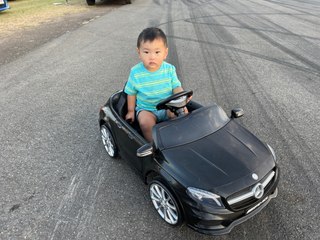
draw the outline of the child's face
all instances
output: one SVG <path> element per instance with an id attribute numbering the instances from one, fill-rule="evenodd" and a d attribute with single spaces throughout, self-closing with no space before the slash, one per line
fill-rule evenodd
<path id="1" fill-rule="evenodd" d="M 157 71 L 160 67 L 162 63 L 166 58 L 168 54 L 168 49 L 165 45 L 162 39 L 155 39 L 151 42 L 152 41 L 141 42 L 140 47 L 136 50 L 138 50 L 139 57 L 148 71 L 152 72 Z"/>

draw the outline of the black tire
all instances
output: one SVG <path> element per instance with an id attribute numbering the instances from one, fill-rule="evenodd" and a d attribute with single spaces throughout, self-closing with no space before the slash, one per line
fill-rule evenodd
<path id="1" fill-rule="evenodd" d="M 150 182 L 149 187 L 149 193 L 151 201 L 155 209 L 158 213 L 161 218 L 168 224 L 173 227 L 176 227 L 181 225 L 183 221 L 182 212 L 180 207 L 176 199 L 176 198 L 171 192 L 168 187 L 167 188 L 161 179 L 162 178 L 157 177 Z"/>
<path id="2" fill-rule="evenodd" d="M 95 5 L 95 0 L 86 0 L 87 4 L 90 6 Z"/>
<path id="3" fill-rule="evenodd" d="M 106 151 L 111 158 L 116 158 L 118 154 L 118 150 L 112 134 L 109 128 L 104 124 L 102 126 L 101 124 L 100 130 L 102 141 Z"/>

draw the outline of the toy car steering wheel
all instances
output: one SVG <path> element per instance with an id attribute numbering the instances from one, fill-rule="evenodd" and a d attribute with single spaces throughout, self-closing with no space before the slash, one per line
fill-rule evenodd
<path id="1" fill-rule="evenodd" d="M 171 96 L 163 100 L 159 103 L 158 103 L 156 107 L 158 111 L 159 110 L 163 109 L 172 111 L 176 116 L 182 116 L 185 114 L 183 108 L 187 105 L 188 101 L 188 97 L 189 98 L 193 95 L 193 91 L 191 90 L 189 91 L 184 91 L 174 94 Z"/>

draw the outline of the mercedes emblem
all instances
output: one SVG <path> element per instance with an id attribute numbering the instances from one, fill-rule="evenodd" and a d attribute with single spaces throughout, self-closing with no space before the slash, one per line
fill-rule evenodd
<path id="1" fill-rule="evenodd" d="M 260 183 L 258 183 L 252 190 L 253 194 L 256 199 L 259 199 L 263 196 L 264 192 L 264 188 L 262 184 Z"/>

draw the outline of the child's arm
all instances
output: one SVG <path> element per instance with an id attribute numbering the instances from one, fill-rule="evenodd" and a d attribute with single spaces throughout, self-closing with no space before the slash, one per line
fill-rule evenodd
<path id="1" fill-rule="evenodd" d="M 175 94 L 183 91 L 183 88 L 181 87 L 177 87 L 173 89 L 173 93 Z"/>
<path id="2" fill-rule="evenodd" d="M 128 111 L 126 115 L 125 119 L 131 122 L 131 123 L 134 122 L 135 116 L 135 112 L 136 96 L 134 95 L 127 95 L 127 101 Z"/>
<path id="3" fill-rule="evenodd" d="M 182 87 L 177 87 L 173 89 L 173 92 L 174 94 L 184 91 Z M 190 98 L 189 96 L 188 102 L 192 99 L 192 95 Z"/>
<path id="4" fill-rule="evenodd" d="M 182 87 L 177 87 L 173 89 L 173 92 L 174 94 L 184 91 Z M 184 112 L 187 113 L 188 113 L 188 111 L 187 107 L 184 107 Z M 192 96 L 188 98 L 187 102 L 189 102 L 192 98 Z"/>

